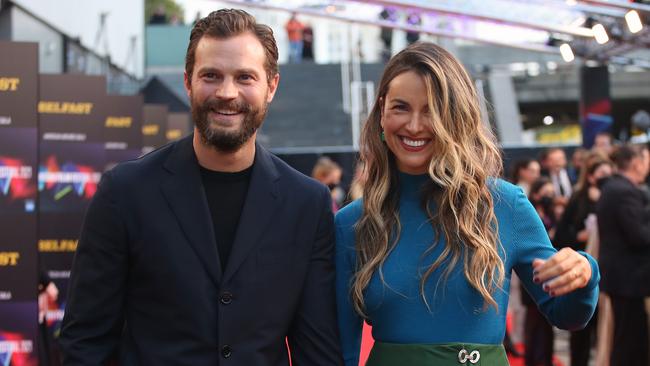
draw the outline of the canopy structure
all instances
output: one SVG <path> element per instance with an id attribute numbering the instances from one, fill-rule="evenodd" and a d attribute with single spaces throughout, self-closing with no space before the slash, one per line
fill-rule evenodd
<path id="1" fill-rule="evenodd" d="M 229 4 L 290 12 L 307 15 L 336 19 L 343 21 L 418 32 L 435 36 L 459 39 L 538 52 L 561 54 L 560 46 L 567 43 L 576 57 L 606 63 L 612 63 L 650 68 L 650 57 L 646 50 L 650 48 L 650 5 L 623 1 L 587 0 L 441 0 L 377 0 L 355 1 L 280 0 L 221 0 Z M 641 22 L 641 29 L 633 33 L 628 25 L 626 18 L 635 15 Z M 418 25 L 408 21 L 410 14 L 417 14 L 421 20 Z M 597 36 L 604 31 L 608 40 L 604 43 L 598 43 Z M 379 16 L 384 10 L 384 16 Z"/>

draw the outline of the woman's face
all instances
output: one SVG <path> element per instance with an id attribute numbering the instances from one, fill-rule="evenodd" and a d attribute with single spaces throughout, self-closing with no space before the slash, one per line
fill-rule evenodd
<path id="1" fill-rule="evenodd" d="M 613 170 L 611 165 L 609 164 L 600 164 L 589 177 L 588 179 L 590 184 L 592 185 L 596 185 L 596 183 L 599 179 L 611 176 L 613 174 Z"/>
<path id="2" fill-rule="evenodd" d="M 381 124 L 385 137 L 385 143 L 395 156 L 398 169 L 406 174 L 422 174 L 426 173 L 433 155 L 433 144 L 432 113 L 429 109 L 426 86 L 421 76 L 411 70 L 397 76 L 390 82 L 388 91 L 385 97 L 382 112 Z"/>
<path id="3" fill-rule="evenodd" d="M 547 197 L 551 198 L 555 197 L 555 191 L 554 187 L 552 183 L 547 183 L 540 187 L 540 188 L 537 192 L 533 193 L 532 198 L 537 201 L 541 200 L 543 197 Z"/>
<path id="4" fill-rule="evenodd" d="M 519 179 L 527 184 L 532 185 L 540 176 L 540 172 L 541 168 L 539 163 L 536 161 L 531 161 L 526 167 L 520 170 L 519 175 Z"/>

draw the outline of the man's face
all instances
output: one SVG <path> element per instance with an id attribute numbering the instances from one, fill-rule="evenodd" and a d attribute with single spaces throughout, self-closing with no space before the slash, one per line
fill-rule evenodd
<path id="1" fill-rule="evenodd" d="M 609 135 L 597 135 L 595 138 L 594 145 L 594 149 L 600 150 L 606 153 L 610 153 L 612 149 L 611 139 Z"/>
<path id="2" fill-rule="evenodd" d="M 266 116 L 268 105 L 273 98 L 278 84 L 279 74 L 269 80 L 264 67 L 266 58 L 263 46 L 253 33 L 244 33 L 232 37 L 221 39 L 206 37 L 201 38 L 196 47 L 194 68 L 191 77 L 185 74 L 185 87 L 191 102 L 193 120 L 203 142 L 223 152 L 233 152 L 238 150 L 253 137 Z"/>
<path id="3" fill-rule="evenodd" d="M 647 149 L 643 149 L 640 157 L 634 159 L 635 161 L 636 169 L 638 173 L 640 179 L 639 183 L 643 182 L 646 178 L 650 169 L 650 153 Z"/>
<path id="4" fill-rule="evenodd" d="M 561 150 L 553 150 L 548 156 L 547 165 L 548 163 L 548 168 L 552 173 L 557 173 L 566 167 L 567 162 L 565 153 Z"/>

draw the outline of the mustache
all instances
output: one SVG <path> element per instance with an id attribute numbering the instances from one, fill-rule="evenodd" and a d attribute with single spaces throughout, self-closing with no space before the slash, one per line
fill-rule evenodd
<path id="1" fill-rule="evenodd" d="M 250 112 L 252 108 L 250 104 L 244 102 L 236 101 L 227 101 L 215 99 L 208 99 L 201 105 L 204 110 L 214 109 L 212 110 L 231 110 L 236 111 L 240 113 L 246 113 Z"/>

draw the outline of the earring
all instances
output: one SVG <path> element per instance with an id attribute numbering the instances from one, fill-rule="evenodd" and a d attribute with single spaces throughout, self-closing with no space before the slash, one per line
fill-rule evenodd
<path id="1" fill-rule="evenodd" d="M 385 135 L 383 130 L 380 134 L 380 140 L 383 142 L 385 142 Z"/>

